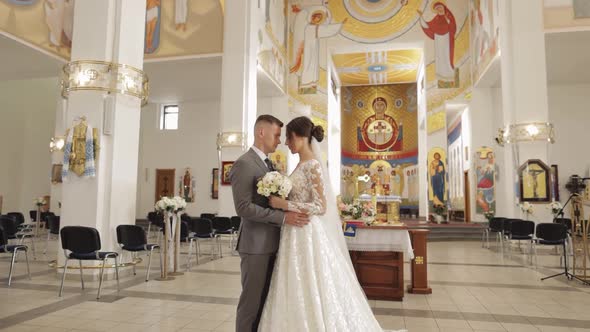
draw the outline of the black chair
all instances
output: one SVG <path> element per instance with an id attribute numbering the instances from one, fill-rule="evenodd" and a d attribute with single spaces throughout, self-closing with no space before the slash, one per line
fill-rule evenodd
<path id="1" fill-rule="evenodd" d="M 31 210 L 30 209 L 29 214 L 31 221 L 31 223 L 35 225 L 37 224 L 37 211 L 35 210 Z M 39 227 L 39 229 L 45 228 L 45 223 L 43 219 L 44 215 L 44 212 L 42 212 L 40 216 Z"/>
<path id="2" fill-rule="evenodd" d="M 22 232 L 31 231 L 33 225 L 29 223 L 30 224 L 26 224 L 26 222 L 25 218 L 23 214 L 19 212 L 9 212 L 5 215 L 11 217 L 16 220 L 18 229 Z"/>
<path id="3" fill-rule="evenodd" d="M 508 247 L 510 258 L 511 256 L 511 245 L 512 241 L 518 241 L 519 245 L 521 241 L 529 241 L 529 255 L 532 264 L 532 249 L 533 239 L 535 231 L 535 223 L 531 221 L 523 220 L 512 220 L 510 230 Z"/>
<path id="4" fill-rule="evenodd" d="M 180 219 L 183 221 L 188 222 L 191 218 L 191 216 L 186 213 L 182 213 L 184 214 L 181 214 Z"/>
<path id="5" fill-rule="evenodd" d="M 211 220 L 203 218 L 193 218 L 190 222 L 190 230 L 194 233 L 188 238 L 189 242 L 189 245 L 187 261 L 187 271 L 190 271 L 191 265 L 192 252 L 193 242 L 196 242 L 196 260 L 197 264 L 199 263 L 200 249 L 200 241 L 205 240 L 211 240 L 211 247 L 210 256 L 214 257 L 213 250 L 214 245 L 213 241 L 217 242 L 219 253 L 221 251 L 220 243 L 213 229 L 212 222 Z"/>
<path id="6" fill-rule="evenodd" d="M 147 234 L 148 238 L 150 237 L 151 233 L 151 229 L 152 225 L 157 228 L 158 235 L 157 236 L 157 241 L 159 244 L 161 232 L 163 230 L 164 226 L 163 216 L 161 213 L 155 212 L 149 212 L 147 216 L 148 222 L 148 230 Z"/>
<path id="7" fill-rule="evenodd" d="M 200 218 L 203 218 L 211 220 L 216 217 L 216 214 L 212 213 L 201 213 Z"/>
<path id="8" fill-rule="evenodd" d="M 17 222 L 14 217 L 10 216 L 2 215 L 0 218 L 0 227 L 4 227 L 4 232 L 7 240 L 16 240 L 18 245 L 23 245 L 25 239 L 29 239 L 31 242 L 31 247 L 34 259 L 36 259 L 34 234 L 31 232 L 23 232 L 19 231 L 18 227 Z"/>
<path id="9" fill-rule="evenodd" d="M 235 232 L 232 226 L 231 218 L 227 217 L 215 217 L 212 221 L 212 226 L 217 237 L 228 236 L 230 240 L 229 243 L 231 249 L 233 247 L 233 243 Z M 222 253 L 220 250 L 220 255 L 222 258 Z"/>
<path id="10" fill-rule="evenodd" d="M 560 266 L 564 256 L 566 266 L 567 266 L 567 245 L 568 232 L 566 224 L 556 223 L 541 223 L 536 226 L 535 237 L 537 237 L 533 240 L 534 248 L 535 262 L 535 266 L 539 265 L 538 264 L 537 257 L 537 245 L 562 246 L 565 255 L 560 256 Z"/>
<path id="11" fill-rule="evenodd" d="M 60 226 L 60 216 L 50 215 L 46 217 L 48 218 L 46 223 L 48 228 L 45 249 L 43 253 L 46 254 L 48 247 L 48 245 L 51 235 L 54 235 L 59 236 Z"/>
<path id="12" fill-rule="evenodd" d="M 160 254 L 160 269 L 162 274 L 163 272 L 161 247 L 157 244 L 148 244 L 145 230 L 141 227 L 136 225 L 120 225 L 116 227 L 117 236 L 117 240 L 122 250 L 131 252 L 132 256 L 137 256 L 138 252 L 143 251 L 148 251 L 148 263 L 145 282 L 149 281 L 149 275 L 151 266 L 151 262 L 153 250 L 157 248 Z M 134 264 L 133 267 L 133 272 L 136 276 L 136 269 Z"/>
<path id="13" fill-rule="evenodd" d="M 8 286 L 10 286 L 13 272 L 13 268 L 16 260 L 16 257 L 19 251 L 24 251 L 26 261 L 28 278 L 31 279 L 28 257 L 28 250 L 27 246 L 19 244 L 17 245 L 8 245 L 8 237 L 6 232 L 1 223 L 0 225 L 0 253 L 12 253 L 12 257 L 10 267 L 8 281 Z M 12 219 L 8 219 L 11 221 L 12 223 Z"/>
<path id="14" fill-rule="evenodd" d="M 496 235 L 496 242 L 500 243 L 502 240 L 502 234 L 503 232 L 502 227 L 503 221 L 507 218 L 499 217 L 495 217 L 490 220 L 488 227 L 483 231 L 482 236 L 482 247 L 484 247 L 484 236 L 485 238 L 486 247 L 489 249 L 489 234 L 491 233 L 495 233 Z"/>
<path id="15" fill-rule="evenodd" d="M 237 234 L 239 230 L 241 223 L 241 217 L 237 216 L 234 216 L 230 218 L 231 222 L 231 226 L 234 232 Z"/>
<path id="16" fill-rule="evenodd" d="M 65 226 L 60 230 L 62 247 L 64 251 L 65 258 L 64 269 L 59 294 L 60 298 L 62 296 L 67 267 L 69 259 L 75 259 L 79 261 L 80 269 L 80 275 L 82 290 L 84 288 L 82 260 L 95 260 L 102 261 L 102 265 L 100 273 L 99 286 L 97 296 L 99 300 L 103 281 L 105 264 L 108 258 L 113 258 L 115 262 L 115 268 L 117 284 L 117 292 L 119 289 L 118 252 L 112 252 L 100 251 L 101 247 L 100 235 L 95 228 L 80 226 Z"/>
<path id="17" fill-rule="evenodd" d="M 502 238 L 501 245 L 501 250 L 503 255 L 504 247 L 504 242 L 509 238 L 511 230 L 511 223 L 515 220 L 519 220 L 517 219 L 511 219 L 507 218 L 502 220 L 502 229 L 501 240 Z"/>
<path id="18" fill-rule="evenodd" d="M 42 212 L 41 215 L 41 221 L 44 222 L 46 230 L 47 229 L 49 229 L 49 226 L 47 222 L 50 217 L 55 217 L 56 215 L 52 212 Z"/>

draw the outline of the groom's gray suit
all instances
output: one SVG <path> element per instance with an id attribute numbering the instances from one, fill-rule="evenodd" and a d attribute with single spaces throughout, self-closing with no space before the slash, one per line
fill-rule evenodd
<path id="1" fill-rule="evenodd" d="M 230 177 L 235 207 L 237 213 L 242 219 L 238 237 L 237 248 L 241 258 L 241 277 L 242 289 L 237 310 L 236 325 L 236 332 L 249 332 L 257 330 L 260 317 L 268 291 L 276 254 L 278 250 L 280 237 L 280 229 L 284 221 L 284 211 L 271 209 L 266 197 L 257 194 L 257 181 L 271 170 L 254 150 L 250 149 L 235 162 L 230 172 Z"/>

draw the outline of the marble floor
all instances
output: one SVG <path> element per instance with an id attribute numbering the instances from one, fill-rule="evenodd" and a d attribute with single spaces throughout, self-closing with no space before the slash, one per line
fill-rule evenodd
<path id="1" fill-rule="evenodd" d="M 156 281 L 159 274 L 158 257 L 154 257 L 150 282 L 144 282 L 146 259 L 137 268 L 137 275 L 133 276 L 128 266 L 122 274 L 119 293 L 114 280 L 105 281 L 101 300 L 95 300 L 98 282 L 87 279 L 85 291 L 81 289 L 77 272 L 66 280 L 63 299 L 57 296 L 61 273 L 57 273 L 48 263 L 56 258 L 57 243 L 52 240 L 47 256 L 40 253 L 45 244 L 40 240 L 36 260 L 31 260 L 32 281 L 26 278 L 24 256 L 17 263 L 12 285 L 7 287 L 7 278 L 10 261 L 8 254 L 0 255 L 0 331 L 234 331 L 236 303 L 240 292 L 239 258 L 231 255 L 228 244 L 224 244 L 224 258 L 212 260 L 204 255 L 198 265 L 193 265 L 192 270 L 170 281 Z M 403 302 L 369 301 L 384 329 L 405 329 L 411 332 L 440 331 L 590 331 L 590 287 L 561 277 L 540 281 L 541 277 L 560 272 L 559 257 L 552 249 L 539 250 L 538 266 L 531 265 L 522 253 L 515 248 L 511 258 L 502 254 L 492 245 L 491 249 L 482 248 L 479 242 L 471 241 L 429 242 L 429 278 L 433 293 L 429 295 L 406 294 Z M 409 278 L 409 264 L 406 264 L 405 277 Z M 180 258 L 185 261 L 187 246 Z M 201 251 L 208 251 L 205 245 Z"/>

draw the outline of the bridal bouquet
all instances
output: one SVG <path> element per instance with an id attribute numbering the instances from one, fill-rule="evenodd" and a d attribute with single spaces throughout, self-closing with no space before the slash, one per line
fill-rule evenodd
<path id="1" fill-rule="evenodd" d="M 35 199 L 34 200 L 34 204 L 38 207 L 45 205 L 46 203 L 45 199 L 43 197 L 39 197 Z"/>
<path id="2" fill-rule="evenodd" d="M 288 195 L 292 188 L 292 184 L 288 177 L 285 176 L 276 171 L 271 172 L 267 173 L 258 181 L 257 186 L 257 193 L 263 196 L 268 197 L 272 195 L 281 196 L 284 200 Z"/>
<path id="3" fill-rule="evenodd" d="M 187 205 L 185 199 L 180 196 L 176 196 L 172 198 L 167 197 L 163 197 L 156 203 L 155 207 L 156 211 L 165 212 L 175 212 L 173 213 L 179 212 L 185 209 Z"/>

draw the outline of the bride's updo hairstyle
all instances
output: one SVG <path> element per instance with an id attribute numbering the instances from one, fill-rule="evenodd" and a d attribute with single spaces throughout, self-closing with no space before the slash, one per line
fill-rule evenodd
<path id="1" fill-rule="evenodd" d="M 292 137 L 293 134 L 299 137 L 308 137 L 308 141 L 311 143 L 312 137 L 315 137 L 318 142 L 322 141 L 324 137 L 324 129 L 320 126 L 315 126 L 311 120 L 308 117 L 302 116 L 294 119 L 289 122 L 286 127 L 286 133 L 287 137 Z"/>

